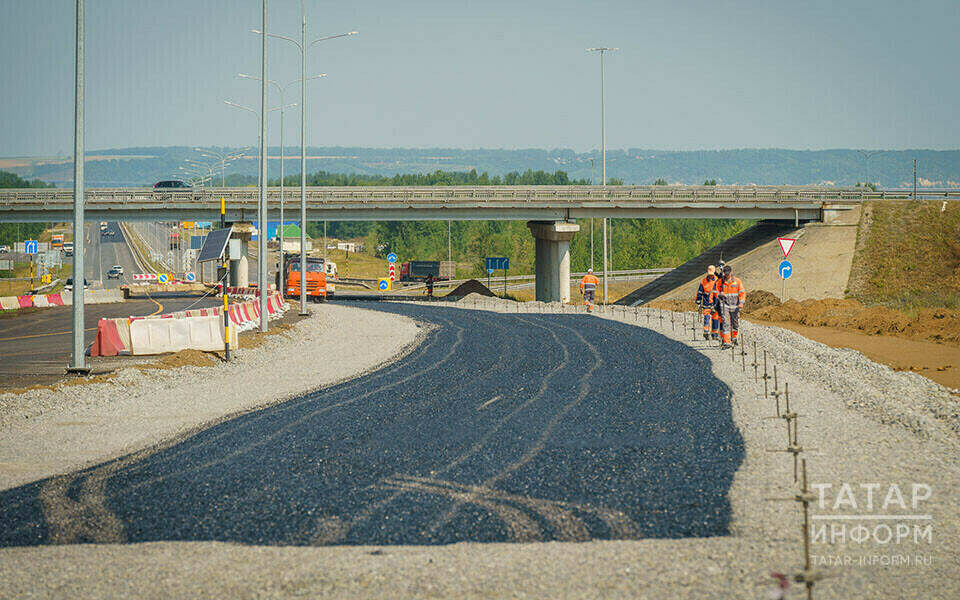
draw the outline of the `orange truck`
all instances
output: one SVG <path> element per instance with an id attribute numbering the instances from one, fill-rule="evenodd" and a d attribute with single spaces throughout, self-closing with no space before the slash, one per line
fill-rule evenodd
<path id="1" fill-rule="evenodd" d="M 324 258 L 307 257 L 306 272 L 306 296 L 316 303 L 325 302 L 328 293 Z M 283 289 L 285 298 L 299 298 L 300 288 L 300 257 L 296 254 L 284 254 L 285 287 L 279 280 L 279 272 L 277 276 L 277 289 Z"/>

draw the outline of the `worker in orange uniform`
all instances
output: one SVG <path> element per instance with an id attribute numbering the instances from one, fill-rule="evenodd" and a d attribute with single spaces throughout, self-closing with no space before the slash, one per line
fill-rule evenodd
<path id="1" fill-rule="evenodd" d="M 732 267 L 727 265 L 723 268 L 722 277 L 716 284 L 714 290 L 714 296 L 719 305 L 722 329 L 721 333 L 723 341 L 722 349 L 728 349 L 738 344 L 738 336 L 740 312 L 744 305 L 746 296 L 745 289 L 740 279 L 732 275 Z"/>
<path id="2" fill-rule="evenodd" d="M 584 299 L 588 312 L 592 312 L 594 305 L 595 296 L 599 280 L 593 273 L 593 269 L 591 267 L 581 281 L 579 287 Z"/>
<path id="3" fill-rule="evenodd" d="M 719 315 L 714 308 L 713 291 L 717 281 L 717 277 L 715 273 L 715 267 L 711 264 L 707 269 L 706 275 L 701 281 L 697 293 L 695 301 L 700 310 L 702 310 L 703 320 L 703 336 L 705 340 L 718 339 L 719 335 Z"/>

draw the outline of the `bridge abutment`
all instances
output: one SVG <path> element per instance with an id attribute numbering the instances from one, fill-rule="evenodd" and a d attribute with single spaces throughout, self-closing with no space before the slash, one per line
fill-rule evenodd
<path id="1" fill-rule="evenodd" d="M 536 240 L 535 267 L 535 279 L 536 300 L 544 302 L 570 302 L 570 242 L 579 230 L 579 224 L 562 221 L 531 221 L 526 224 Z"/>

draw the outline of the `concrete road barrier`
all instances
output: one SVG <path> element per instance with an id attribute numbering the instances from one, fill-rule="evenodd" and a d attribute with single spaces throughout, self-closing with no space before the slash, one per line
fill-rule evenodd
<path id="1" fill-rule="evenodd" d="M 160 354 L 190 349 L 205 351 L 221 351 L 225 348 L 222 318 L 215 316 L 187 317 L 180 319 L 141 319 L 130 322 L 130 334 L 134 355 Z M 231 345 L 237 345 L 236 330 L 231 327 Z"/>

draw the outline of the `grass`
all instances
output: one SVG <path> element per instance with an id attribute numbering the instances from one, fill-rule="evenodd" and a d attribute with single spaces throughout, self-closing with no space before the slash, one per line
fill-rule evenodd
<path id="1" fill-rule="evenodd" d="M 878 304 L 913 314 L 924 308 L 960 308 L 960 202 L 948 202 L 945 207 L 941 201 L 878 201 L 870 204 L 868 221 L 861 224 L 857 254 L 854 259 L 855 269 L 849 285 L 849 296 L 865 304 Z"/>
<path id="2" fill-rule="evenodd" d="M 365 253 L 349 253 L 343 250 L 328 249 L 326 254 L 329 260 L 336 263 L 339 277 L 374 279 L 388 276 L 388 262 L 384 260 Z M 322 242 L 318 245 L 315 240 L 315 247 L 322 246 Z M 397 267 L 398 278 L 400 266 L 398 262 Z"/>

